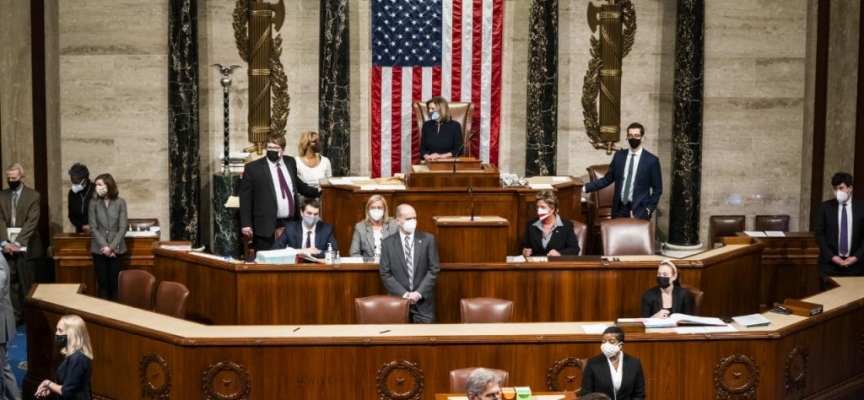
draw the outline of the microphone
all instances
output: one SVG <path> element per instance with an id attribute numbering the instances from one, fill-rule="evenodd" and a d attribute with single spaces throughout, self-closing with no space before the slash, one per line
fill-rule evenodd
<path id="1" fill-rule="evenodd" d="M 474 208 L 473 191 L 472 189 L 469 185 L 467 189 L 469 195 L 470 201 L 470 221 L 474 221 Z"/>
<path id="2" fill-rule="evenodd" d="M 463 142 L 458 149 L 456 153 L 461 155 L 462 151 L 467 143 L 469 143 L 475 132 L 469 132 L 468 136 Z M 458 158 L 458 156 L 454 156 L 453 161 L 453 167 L 452 172 L 456 174 L 456 165 Z"/>

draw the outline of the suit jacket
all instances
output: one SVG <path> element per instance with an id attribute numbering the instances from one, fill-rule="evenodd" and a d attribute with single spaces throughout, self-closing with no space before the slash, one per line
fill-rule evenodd
<path id="1" fill-rule="evenodd" d="M 9 265 L 4 257 L 0 257 L 0 287 L 2 291 L 0 299 L 0 343 L 7 343 L 14 338 L 16 330 L 16 322 L 10 296 L 11 274 Z"/>
<path id="2" fill-rule="evenodd" d="M 90 249 L 91 253 L 98 254 L 102 254 L 101 249 L 105 247 L 109 247 L 117 254 L 124 254 L 127 250 L 125 239 L 125 233 L 128 226 L 127 215 L 127 209 L 125 199 L 119 198 L 110 201 L 106 207 L 104 199 L 100 199 L 92 200 L 89 205 L 88 217 L 90 226 L 90 230 L 92 237 Z"/>
<path id="3" fill-rule="evenodd" d="M 552 232 L 548 245 L 544 247 L 542 243 L 543 236 L 543 232 L 533 225 L 538 219 L 534 218 L 526 227 L 526 231 L 523 240 L 522 248 L 531 248 L 533 256 L 540 256 L 545 255 L 551 250 L 556 250 L 563 255 L 579 255 L 580 249 L 572 222 L 566 219 L 560 219 L 563 225 L 555 228 Z"/>
<path id="4" fill-rule="evenodd" d="M 834 275 L 840 272 L 845 275 L 854 274 L 861 275 L 864 263 L 864 228 L 864 200 L 851 200 L 852 210 L 852 219 L 848 222 L 852 228 L 851 242 L 848 255 L 857 257 L 858 262 L 845 268 L 841 268 L 831 261 L 834 256 L 839 254 L 839 230 L 838 209 L 841 205 L 835 198 L 822 203 L 816 221 L 814 232 L 817 243 L 820 250 L 817 263 L 821 276 L 827 276 Z"/>
<path id="5" fill-rule="evenodd" d="M 660 164 L 658 157 L 643 149 L 632 185 L 632 209 L 634 218 L 649 219 L 656 208 L 662 193 L 662 180 Z M 587 183 L 584 188 L 586 193 L 604 188 L 615 182 L 612 208 L 613 212 L 618 209 L 625 183 L 626 173 L 626 160 L 630 153 L 630 149 L 624 149 L 615 153 L 606 174 L 594 182 Z"/>
<path id="6" fill-rule="evenodd" d="M 283 249 L 287 247 L 298 249 L 304 248 L 305 240 L 302 224 L 302 221 L 292 221 L 287 223 L 282 233 L 274 243 L 271 249 Z M 317 258 L 325 258 L 325 252 L 328 248 L 328 243 L 331 245 L 334 251 L 338 251 L 338 247 L 334 235 L 332 225 L 324 222 L 319 221 L 315 227 L 315 243 L 312 245 L 323 252 L 313 256 Z"/>
<path id="7" fill-rule="evenodd" d="M 660 286 L 655 286 L 644 293 L 642 297 L 641 315 L 644 319 L 650 317 L 662 309 L 662 294 Z M 694 307 L 693 300 L 689 293 L 684 289 L 678 286 L 673 285 L 672 294 L 672 302 L 671 313 L 681 313 L 691 315 L 694 313 Z"/>
<path id="8" fill-rule="evenodd" d="M 366 220 L 356 223 L 349 252 L 349 255 L 353 257 L 360 256 L 369 258 L 374 257 L 374 248 L 375 244 L 374 231 L 371 225 Z M 398 232 L 398 226 L 395 219 L 391 218 L 387 222 L 383 224 L 381 232 L 382 234 L 382 240 L 393 234 Z"/>
<path id="9" fill-rule="evenodd" d="M 644 400 L 645 396 L 645 382 L 643 369 L 639 360 L 623 352 L 623 363 L 622 380 L 621 385 L 616 397 L 614 391 L 611 373 L 607 359 L 604 354 L 597 356 L 588 360 L 583 374 L 580 394 L 594 393 L 596 392 L 603 393 L 614 399 L 621 400 Z"/>
<path id="10" fill-rule="evenodd" d="M 438 251 L 435 237 L 428 233 L 415 230 L 413 244 L 413 264 L 414 268 L 413 283 L 413 290 L 419 293 L 423 297 L 416 304 L 417 321 L 433 323 L 435 319 L 435 285 L 440 268 Z M 396 233 L 382 240 L 382 252 L 379 267 L 379 271 L 384 285 L 390 295 L 400 297 L 411 291 L 409 284 L 401 233 Z"/>
<path id="11" fill-rule="evenodd" d="M 255 235 L 265 237 L 272 237 L 275 233 L 278 208 L 277 199 L 277 190 L 274 186 L 269 160 L 265 156 L 246 165 L 240 185 L 239 193 L 240 201 L 240 227 L 252 227 Z M 290 179 L 293 185 L 293 193 L 295 209 L 293 213 L 293 219 L 298 221 L 300 213 L 299 208 L 300 203 L 298 193 L 311 198 L 319 197 L 318 190 L 308 185 L 298 178 L 296 163 L 293 157 L 283 156 L 282 160 L 288 172 L 286 179 Z"/>
<path id="12" fill-rule="evenodd" d="M 36 191 L 24 185 L 18 200 L 16 219 L 16 226 L 22 228 L 15 241 L 28 248 L 24 256 L 28 259 L 32 259 L 40 257 L 44 254 L 44 249 L 37 228 L 40 215 L 40 194 Z M 0 242 L 8 241 L 7 227 L 12 227 L 12 216 L 11 212 L 12 194 L 12 189 L 7 189 L 0 191 Z"/>

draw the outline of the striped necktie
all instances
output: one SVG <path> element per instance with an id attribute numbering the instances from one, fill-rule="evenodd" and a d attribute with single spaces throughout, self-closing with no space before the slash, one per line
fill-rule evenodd
<path id="1" fill-rule="evenodd" d="M 413 245 L 410 240 L 410 236 L 405 236 L 404 241 L 405 254 L 406 268 L 408 276 L 409 286 L 409 290 L 413 291 L 413 278 L 414 274 L 413 261 Z"/>

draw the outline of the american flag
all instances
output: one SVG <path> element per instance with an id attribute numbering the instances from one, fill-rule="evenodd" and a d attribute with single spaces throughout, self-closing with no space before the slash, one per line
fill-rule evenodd
<path id="1" fill-rule="evenodd" d="M 441 96 L 452 101 L 472 102 L 475 106 L 471 129 L 477 131 L 471 141 L 471 153 L 486 162 L 497 166 L 500 128 L 500 105 L 503 16 L 503 0 L 372 0 L 372 144 L 372 173 L 373 177 L 388 176 L 398 172 L 406 172 L 412 163 L 418 163 L 420 134 L 413 115 L 412 102 L 425 101 L 434 96 Z"/>

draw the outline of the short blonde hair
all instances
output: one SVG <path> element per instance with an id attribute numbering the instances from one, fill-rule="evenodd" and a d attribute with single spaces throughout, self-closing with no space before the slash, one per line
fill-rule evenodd
<path id="1" fill-rule="evenodd" d="M 19 163 L 12 163 L 6 170 L 7 173 L 16 170 L 19 172 L 19 178 L 21 178 L 25 177 L 25 172 L 23 166 Z"/>
<path id="2" fill-rule="evenodd" d="M 320 136 L 318 132 L 308 131 L 301 133 L 299 142 L 298 147 L 299 155 L 302 156 L 305 154 L 306 149 L 309 145 L 313 138 L 318 138 L 320 141 Z"/>
<path id="3" fill-rule="evenodd" d="M 661 266 L 668 266 L 672 271 L 673 276 L 676 277 L 678 276 L 678 269 L 676 265 L 670 260 L 662 260 L 658 266 L 658 271 Z"/>
<path id="4" fill-rule="evenodd" d="M 557 215 L 558 209 L 558 201 L 557 197 L 554 192 L 547 190 L 538 192 L 535 196 L 535 202 L 544 201 Z"/>
<path id="5" fill-rule="evenodd" d="M 384 207 L 384 215 L 382 219 L 383 224 L 389 222 L 389 211 L 387 203 L 383 196 L 377 194 L 372 196 L 368 200 L 366 204 L 365 211 L 366 216 L 365 221 L 370 224 L 374 223 L 369 214 L 369 210 L 372 205 L 376 202 L 381 201 Z"/>
<path id="6" fill-rule="evenodd" d="M 86 324 L 80 316 L 72 314 L 68 314 L 61 317 L 60 321 L 66 326 L 67 336 L 67 345 L 60 352 L 66 356 L 73 355 L 76 351 L 80 351 L 89 358 L 93 360 L 93 352 Z"/>

